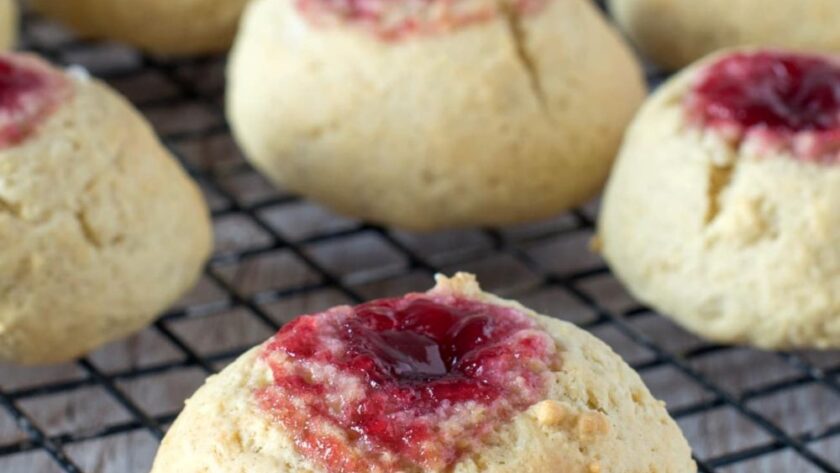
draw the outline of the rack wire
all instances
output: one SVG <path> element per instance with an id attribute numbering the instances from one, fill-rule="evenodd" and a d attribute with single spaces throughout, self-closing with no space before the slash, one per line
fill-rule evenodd
<path id="1" fill-rule="evenodd" d="M 461 269 L 476 272 L 487 288 L 573 322 L 607 340 L 642 375 L 656 396 L 665 399 L 693 446 L 701 472 L 840 472 L 840 353 L 774 353 L 703 343 L 654 312 L 634 302 L 621 288 L 600 259 L 585 250 L 593 231 L 597 203 L 575 210 L 549 221 L 507 229 L 487 229 L 418 236 L 339 217 L 322 208 L 270 186 L 241 158 L 231 140 L 223 113 L 223 57 L 169 60 L 145 56 L 119 45 L 81 41 L 42 19 L 29 15 L 24 20 L 23 47 L 43 54 L 59 64 L 82 64 L 126 94 L 152 121 L 163 140 L 202 187 L 212 209 L 218 247 L 197 289 L 143 333 L 98 351 L 74 363 L 50 368 L 0 367 L 0 472 L 147 472 L 156 447 L 184 400 L 209 373 L 216 372 L 251 346 L 266 338 L 294 314 L 430 287 L 433 274 Z M 650 71 L 650 84 L 657 84 L 665 75 Z"/>

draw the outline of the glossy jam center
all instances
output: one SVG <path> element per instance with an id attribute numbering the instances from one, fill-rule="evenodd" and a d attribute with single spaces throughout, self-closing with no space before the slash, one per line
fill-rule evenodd
<path id="1" fill-rule="evenodd" d="M 332 472 L 405 471 L 446 468 L 489 433 L 493 426 L 541 399 L 555 350 L 553 341 L 529 318 L 515 310 L 454 297 L 432 298 L 422 295 L 410 295 L 403 298 L 378 300 L 352 308 L 342 307 L 320 314 L 301 317 L 283 328 L 267 346 L 263 356 L 273 371 L 274 384 L 258 393 L 259 400 L 295 435 L 297 448 Z"/>
<path id="2" fill-rule="evenodd" d="M 756 54 L 739 54 L 728 57 L 711 66 L 704 80 L 697 85 L 696 91 L 704 100 L 702 106 L 703 117 L 707 122 L 732 121 L 746 127 L 760 126 L 788 131 L 834 130 L 840 123 L 840 67 L 821 58 L 797 55 L 764 52 Z"/>
<path id="3" fill-rule="evenodd" d="M 763 52 L 734 54 L 723 58 L 704 69 L 687 102 L 690 115 L 704 125 L 724 131 L 728 135 L 742 141 L 749 140 L 761 149 L 784 149 L 803 159 L 826 161 L 840 161 L 840 65 L 823 57 L 767 51 Z"/>
<path id="4" fill-rule="evenodd" d="M 70 94 L 70 87 L 66 78 L 61 74 L 40 61 L 29 56 L 8 54 L 0 56 L 0 149 L 21 143 L 56 107 L 58 103 Z"/>
<path id="5" fill-rule="evenodd" d="M 385 41 L 398 41 L 412 36 L 438 34 L 485 21 L 503 14 L 502 8 L 518 14 L 529 14 L 537 11 L 549 0 L 501 0 L 510 4 L 503 7 L 497 0 L 296 0 L 297 7 L 306 19 L 317 25 L 327 25 L 337 23 L 343 23 L 359 26 Z"/>

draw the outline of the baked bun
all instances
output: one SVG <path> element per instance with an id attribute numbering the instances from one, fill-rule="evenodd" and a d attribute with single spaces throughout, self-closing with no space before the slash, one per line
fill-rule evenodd
<path id="1" fill-rule="evenodd" d="M 428 293 L 374 301 L 354 307 L 342 306 L 293 320 L 268 341 L 246 353 L 217 376 L 211 377 L 192 397 L 165 436 L 151 473 L 246 472 L 253 473 L 402 472 L 533 472 L 690 473 L 696 471 L 687 442 L 661 402 L 653 398 L 636 373 L 602 342 L 569 323 L 537 314 L 519 304 L 481 292 L 473 276 L 461 273 L 450 279 L 438 275 L 438 285 Z"/>
<path id="2" fill-rule="evenodd" d="M 30 363 L 57 362 L 72 358 L 143 327 L 194 283 L 212 245 L 208 213 L 199 191 L 157 139 L 146 121 L 124 100 L 106 86 L 80 72 L 66 73 L 29 54 L 0 54 L 0 268 L 0 360 Z"/>
<path id="3" fill-rule="evenodd" d="M 644 54 L 659 65 L 668 69 L 678 69 L 712 52 L 725 48 L 748 45 L 767 46 L 829 52 L 840 52 L 840 3 L 835 0 L 707 0 L 609 0 L 610 11 L 620 25 Z"/>
<path id="4" fill-rule="evenodd" d="M 248 0 L 29 0 L 30 4 L 38 12 L 62 22 L 83 36 L 100 39 L 109 39 L 124 42 L 152 53 L 164 55 L 189 55 L 220 52 L 228 49 L 234 37 L 241 12 Z"/>
<path id="5" fill-rule="evenodd" d="M 339 212 L 375 222 L 419 230 L 513 223 L 546 217 L 588 200 L 602 187 L 626 124 L 645 95 L 641 72 L 629 50 L 588 0 L 469 0 L 414 2 L 403 0 L 381 3 L 381 10 L 364 12 L 365 2 L 349 2 L 345 11 L 326 0 L 256 0 L 248 7 L 229 64 L 228 114 L 236 138 L 252 162 L 279 185 L 324 203 Z"/>
<path id="6" fill-rule="evenodd" d="M 775 50 L 742 50 L 709 57 L 669 81 L 651 97 L 631 126 L 605 194 L 598 230 L 604 256 L 612 268 L 636 296 L 701 335 L 720 342 L 753 344 L 767 348 L 840 348 L 840 57 L 807 55 Z"/>
<path id="7" fill-rule="evenodd" d="M 17 40 L 19 14 L 17 4 L 14 0 L 0 0 L 0 50 L 7 50 L 12 48 L 15 44 Z"/>

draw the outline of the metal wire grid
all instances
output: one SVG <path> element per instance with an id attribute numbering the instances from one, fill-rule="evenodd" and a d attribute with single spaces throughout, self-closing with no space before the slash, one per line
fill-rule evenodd
<path id="1" fill-rule="evenodd" d="M 196 324 L 201 331 L 211 324 L 257 323 L 266 334 L 277 329 L 294 311 L 270 309 L 313 295 L 329 293 L 332 299 L 351 303 L 408 289 L 425 290 L 435 272 L 471 269 L 493 290 L 537 305 L 543 311 L 566 317 L 612 342 L 651 386 L 657 396 L 669 399 L 674 391 L 695 393 L 668 408 L 692 441 L 700 471 L 809 471 L 840 472 L 840 418 L 832 414 L 840 405 L 840 356 L 836 354 L 768 353 L 704 343 L 677 329 L 660 315 L 627 300 L 601 261 L 586 253 L 585 246 L 593 231 L 594 206 L 576 210 L 549 222 L 506 230 L 489 229 L 432 236 L 412 235 L 337 217 L 293 196 L 271 191 L 233 150 L 222 110 L 221 58 L 163 61 L 112 45 L 76 40 L 35 16 L 24 21 L 24 46 L 62 64 L 83 63 L 98 76 L 122 86 L 145 76 L 154 80 L 125 93 L 151 118 L 165 142 L 204 189 L 211 204 L 219 244 L 201 284 L 213 287 L 215 296 L 185 303 L 162 316 L 151 329 L 175 354 L 173 359 L 109 369 L 106 355 L 78 359 L 68 375 L 20 385 L 10 382 L 26 368 L 0 370 L 0 421 L 5 409 L 19 432 L 5 436 L 0 422 L 0 471 L 104 471 L 102 464 L 80 464 L 77 445 L 143 431 L 158 441 L 177 414 L 178 405 L 162 412 L 133 397 L 126 384 L 198 371 L 200 377 L 215 372 L 250 347 L 252 343 L 218 349 L 197 346 L 177 329 L 181 322 Z M 83 396 L 95 387 L 122 411 L 117 421 L 96 425 L 68 425 L 58 430 L 45 428 L 34 403 L 57 396 Z M 285 281 L 282 269 L 259 273 L 255 280 L 242 268 L 280 259 L 306 276 Z M 759 374 L 747 384 L 733 388 L 726 370 L 739 364 Z M 730 428 L 749 432 L 750 441 L 715 444 L 715 436 Z M 795 390 L 820 390 L 804 408 L 789 410 Z M 225 241 L 224 228 L 244 228 L 257 237 L 244 241 Z M 51 460 L 45 464 L 25 461 L 2 463 L 34 453 L 46 454 Z M 819 413 L 806 426 L 790 425 L 809 411 Z M 197 114 L 186 124 L 178 121 L 184 108 Z M 311 229 L 293 217 L 306 208 Z M 290 218 L 281 226 L 271 215 L 283 214 Z M 372 249 L 358 253 L 362 240 Z M 147 468 L 152 458 L 142 458 L 139 463 Z M 156 441 L 144 450 L 150 457 Z M 651 73 L 652 83 L 662 78 Z M 241 183 L 237 191 L 230 183 Z"/>

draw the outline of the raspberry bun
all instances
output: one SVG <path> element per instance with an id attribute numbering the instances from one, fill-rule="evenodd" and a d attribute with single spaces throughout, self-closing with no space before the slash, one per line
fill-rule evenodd
<path id="1" fill-rule="evenodd" d="M 19 18 L 17 4 L 14 0 L 0 0 L 0 50 L 6 50 L 10 49 L 15 45 L 17 38 Z"/>
<path id="2" fill-rule="evenodd" d="M 569 323 L 536 314 L 521 305 L 481 292 L 473 276 L 461 273 L 450 279 L 438 276 L 438 285 L 429 292 L 373 301 L 354 307 L 342 306 L 293 320 L 268 341 L 251 350 L 198 390 L 167 433 L 151 473 L 246 472 L 254 473 L 483 472 L 635 472 L 688 473 L 696 471 L 687 443 L 661 402 L 653 398 L 637 374 L 603 343 Z"/>
<path id="3" fill-rule="evenodd" d="M 228 49 L 234 37 L 241 12 L 248 0 L 28 0 L 33 8 L 40 13 L 64 23 L 82 36 L 100 39 L 109 39 L 124 42 L 155 54 L 178 56 L 221 52 Z"/>
<path id="4" fill-rule="evenodd" d="M 674 318 L 696 333 L 720 342 L 749 343 L 768 348 L 840 348 L 840 57 L 802 54 L 777 50 L 741 50 L 710 57 L 670 80 L 647 102 L 631 127 L 604 196 L 599 232 L 604 257 L 637 297 Z"/>
<path id="5" fill-rule="evenodd" d="M 418 230 L 506 224 L 546 217 L 588 200 L 602 187 L 625 127 L 645 94 L 640 69 L 629 50 L 588 0 L 397 0 L 384 2 L 313 0 L 255 0 L 248 8 L 229 63 L 228 115 L 236 138 L 252 162 L 279 185 L 310 197 L 343 213 L 380 223 Z"/>
<path id="6" fill-rule="evenodd" d="M 156 138 L 149 126 L 131 106 L 108 87 L 78 71 L 64 72 L 33 56 L 21 54 L 0 54 L 0 360 L 33 363 L 65 361 L 142 327 L 193 284 L 212 246 L 207 211 L 198 189 Z"/>
<path id="7" fill-rule="evenodd" d="M 736 46 L 768 46 L 840 53 L 840 3 L 835 0 L 702 0 L 609 0 L 610 11 L 620 25 L 644 54 L 660 66 L 670 69 L 678 69 L 715 51 Z"/>

